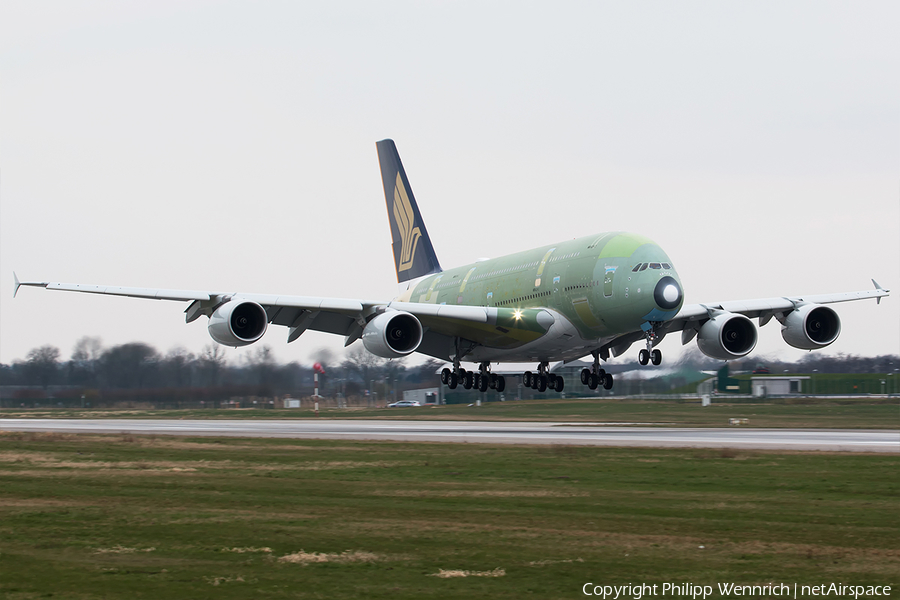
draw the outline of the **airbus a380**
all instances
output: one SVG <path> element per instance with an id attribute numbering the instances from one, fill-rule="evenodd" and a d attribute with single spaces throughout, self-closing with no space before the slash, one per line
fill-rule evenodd
<path id="1" fill-rule="evenodd" d="M 208 316 L 208 333 L 218 343 L 236 348 L 260 341 L 270 324 L 288 327 L 288 344 L 310 329 L 344 336 L 346 346 L 361 338 L 366 350 L 383 358 L 398 358 L 417 352 L 454 363 L 441 372 L 441 382 L 452 388 L 504 391 L 505 377 L 490 372 L 493 362 L 536 362 L 536 369 L 523 374 L 524 384 L 540 391 L 563 389 L 563 379 L 549 372 L 550 361 L 570 361 L 592 354 L 593 366 L 581 372 L 581 381 L 591 389 L 613 388 L 613 377 L 603 369 L 600 362 L 622 354 L 637 342 L 644 343 L 638 354 L 640 364 L 660 364 L 663 356 L 656 346 L 668 333 L 681 332 L 682 345 L 696 339 L 702 353 L 726 361 L 750 354 L 757 342 L 756 318 L 761 327 L 774 318 L 780 323 L 784 341 L 795 348 L 814 350 L 835 342 L 841 329 L 839 316 L 828 304 L 890 295 L 873 280 L 874 290 L 821 295 L 684 305 L 684 291 L 672 261 L 659 245 L 640 235 L 621 232 L 601 233 L 446 270 L 441 268 L 393 140 L 376 142 L 382 175 L 398 283 L 407 287 L 400 296 L 390 301 L 117 287 L 18 280 L 14 273 L 16 293 L 20 286 L 187 302 L 186 323 Z M 467 371 L 460 365 L 463 360 L 479 363 L 478 371 Z"/>

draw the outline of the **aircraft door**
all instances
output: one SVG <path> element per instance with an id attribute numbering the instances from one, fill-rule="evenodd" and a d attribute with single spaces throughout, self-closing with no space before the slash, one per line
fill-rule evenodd
<path id="1" fill-rule="evenodd" d="M 614 276 L 617 267 L 611 267 L 607 266 L 605 272 L 603 287 L 604 295 L 606 297 L 613 297 L 613 292 Z"/>

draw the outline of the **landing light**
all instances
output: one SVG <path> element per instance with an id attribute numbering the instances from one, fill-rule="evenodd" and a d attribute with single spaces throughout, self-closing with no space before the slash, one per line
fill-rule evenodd
<path id="1" fill-rule="evenodd" d="M 522 311 L 518 309 L 515 309 L 513 315 L 514 319 L 518 321 L 522 319 Z"/>

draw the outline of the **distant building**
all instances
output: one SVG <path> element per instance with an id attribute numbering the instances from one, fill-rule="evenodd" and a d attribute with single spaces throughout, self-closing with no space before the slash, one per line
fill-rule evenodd
<path id="1" fill-rule="evenodd" d="M 430 404 L 442 404 L 441 388 L 423 388 L 421 389 L 407 390 L 403 392 L 403 401 L 416 401 L 423 405 Z"/>
<path id="2" fill-rule="evenodd" d="M 810 376 L 755 376 L 751 378 L 752 392 L 754 397 L 782 396 L 799 394 L 803 393 L 802 384 L 803 380 L 809 380 Z"/>

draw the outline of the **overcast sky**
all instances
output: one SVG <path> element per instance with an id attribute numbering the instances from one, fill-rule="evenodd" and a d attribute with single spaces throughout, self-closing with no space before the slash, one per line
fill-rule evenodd
<path id="1" fill-rule="evenodd" d="M 205 319 L 184 325 L 184 304 L 23 289 L 13 301 L 13 269 L 21 279 L 390 300 L 397 291 L 375 141 L 395 139 L 441 263 L 446 267 L 603 231 L 622 230 L 644 233 L 665 248 L 682 278 L 688 303 L 870 289 L 872 277 L 895 292 L 889 299 L 838 305 L 843 335 L 825 352 L 873 355 L 900 351 L 900 2 L 520 2 L 253 2 L 117 1 L 44 2 L 5 0 L 0 7 L 0 362 L 12 362 L 43 343 L 57 345 L 66 359 L 80 336 L 100 336 L 106 346 L 144 340 L 163 352 L 180 345 L 195 353 L 209 342 Z M 285 328 L 272 327 L 264 339 L 280 360 L 307 362 L 317 347 L 341 348 L 341 338 L 311 332 L 287 346 Z M 804 353 L 784 345 L 775 322 L 761 329 L 757 354 L 797 360 Z M 660 346 L 668 357 L 677 356 L 681 344 L 675 335 Z M 247 349 L 228 351 L 237 360 Z"/>

